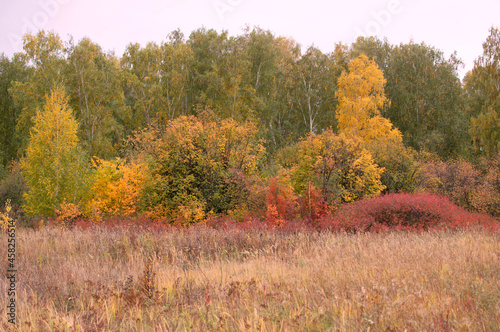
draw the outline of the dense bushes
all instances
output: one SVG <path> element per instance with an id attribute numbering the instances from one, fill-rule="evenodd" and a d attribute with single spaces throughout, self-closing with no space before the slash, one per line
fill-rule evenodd
<path id="1" fill-rule="evenodd" d="M 131 154 L 142 154 L 139 159 L 149 160 L 150 175 L 146 182 L 142 199 L 142 210 L 154 218 L 167 218 L 182 224 L 201 221 L 210 213 L 226 213 L 245 203 L 250 194 L 249 189 L 252 183 L 249 179 L 255 174 L 264 149 L 256 135 L 258 129 L 250 122 L 241 125 L 232 119 L 226 119 L 217 122 L 210 120 L 209 114 L 202 118 L 182 116 L 167 122 L 165 126 L 152 131 L 144 131 L 132 139 L 133 146 Z"/>
<path id="2" fill-rule="evenodd" d="M 419 182 L 417 186 L 419 190 L 436 193 L 441 195 L 448 196 L 454 203 L 471 211 L 486 213 L 496 217 L 500 217 L 500 154 L 493 158 L 487 159 L 483 159 L 476 165 L 464 160 L 455 160 L 445 162 L 441 161 L 429 161 L 421 164 Z"/>
<path id="3" fill-rule="evenodd" d="M 415 194 L 399 193 L 401 194 L 389 194 L 370 199 L 363 200 L 342 206 L 333 217 L 323 218 L 319 223 L 319 228 L 328 228 L 332 230 L 359 231 L 372 231 L 394 229 L 403 229 L 424 230 L 445 228 L 454 229 L 479 225 L 498 228 L 498 223 L 489 216 L 485 214 L 472 213 L 452 203 L 448 198 L 436 195 L 423 193 Z"/>
<path id="4" fill-rule="evenodd" d="M 295 191 L 302 195 L 313 185 L 320 190 L 323 197 L 329 204 L 337 204 L 343 202 L 348 202 L 380 193 L 385 188 L 380 180 L 383 171 L 374 161 L 370 153 L 362 147 L 360 139 L 356 137 L 348 137 L 344 134 L 336 135 L 330 128 L 318 135 L 308 134 L 298 145 L 298 163 L 292 166 L 292 179 Z"/>

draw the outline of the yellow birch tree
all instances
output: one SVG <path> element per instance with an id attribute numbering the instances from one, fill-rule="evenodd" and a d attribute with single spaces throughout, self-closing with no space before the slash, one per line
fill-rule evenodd
<path id="1" fill-rule="evenodd" d="M 38 110 L 33 121 L 34 125 L 31 131 L 29 143 L 26 153 L 26 157 L 22 164 L 23 172 L 30 190 L 25 195 L 25 208 L 29 215 L 54 216 L 55 211 L 63 201 L 77 204 L 83 198 L 87 175 L 81 152 L 78 147 L 77 129 L 78 125 L 68 105 L 67 99 L 63 88 L 57 87 L 46 99 L 43 110 Z"/>
<path id="2" fill-rule="evenodd" d="M 358 58 L 353 60 L 349 63 L 349 71 L 342 74 L 338 81 L 338 90 L 336 94 L 339 104 L 336 114 L 339 132 L 344 133 L 349 136 L 356 136 L 360 137 L 366 146 L 382 141 L 386 141 L 398 144 L 402 143 L 402 136 L 399 130 L 393 126 L 389 119 L 382 117 L 380 110 L 389 105 L 389 101 L 385 95 L 384 88 L 386 81 L 382 72 L 373 60 L 369 60 L 366 55 L 362 55 Z"/>

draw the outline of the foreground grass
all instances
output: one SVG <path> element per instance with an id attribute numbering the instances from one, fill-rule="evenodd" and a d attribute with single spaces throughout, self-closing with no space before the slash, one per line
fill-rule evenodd
<path id="1" fill-rule="evenodd" d="M 18 271 L 17 329 L 21 331 L 192 331 L 226 330 L 257 331 L 327 330 L 350 331 L 362 330 L 381 331 L 500 331 L 500 235 L 480 231 L 427 233 L 345 234 L 302 232 L 291 234 L 269 231 L 231 229 L 217 230 L 199 227 L 188 231 L 148 232 L 130 228 L 110 230 L 98 229 L 83 230 L 47 229 L 40 230 L 18 229 L 17 267 Z M 3 330 L 14 330 L 6 320 L 7 279 L 0 278 L 0 323 Z M 6 236 L 2 233 L 0 251 L 2 258 L 7 256 Z M 6 271 L 7 265 L 4 258 L 2 269 Z"/>

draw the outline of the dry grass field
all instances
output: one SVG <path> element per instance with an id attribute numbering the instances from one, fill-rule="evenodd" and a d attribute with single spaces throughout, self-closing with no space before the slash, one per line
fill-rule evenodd
<path id="1" fill-rule="evenodd" d="M 500 331 L 500 234 L 482 231 L 428 232 L 412 233 L 408 232 L 351 234 L 306 231 L 288 232 L 232 228 L 219 230 L 199 226 L 188 230 L 148 231 L 130 228 L 69 229 L 55 228 L 17 230 L 17 326 L 8 323 L 6 310 L 8 281 L 5 277 L 0 280 L 0 322 L 2 330 L 37 331 L 461 331 Z M 0 255 L 7 257 L 7 237 L 2 233 Z M 3 258 L 3 271 L 7 270 L 7 264 Z"/>

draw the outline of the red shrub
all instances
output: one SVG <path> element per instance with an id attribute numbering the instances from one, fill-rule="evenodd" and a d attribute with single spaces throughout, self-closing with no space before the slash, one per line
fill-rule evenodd
<path id="1" fill-rule="evenodd" d="M 323 218 L 319 224 L 321 228 L 327 228 L 333 230 L 356 231 L 378 231 L 395 229 L 400 230 L 426 230 L 447 228 L 448 229 L 455 229 L 479 225 L 492 229 L 498 228 L 499 223 L 488 215 L 469 212 L 462 208 L 455 205 L 446 197 L 430 194 L 412 194 L 403 193 L 399 194 L 390 194 L 370 199 L 366 199 L 342 206 L 332 218 Z"/>
<path id="2" fill-rule="evenodd" d="M 292 188 L 284 184 L 273 178 L 269 183 L 269 187 L 267 197 L 267 203 L 266 220 L 278 227 L 282 227 L 286 221 L 290 221 L 295 219 L 298 211 L 297 197 Z"/>
<path id="3" fill-rule="evenodd" d="M 302 198 L 298 199 L 300 210 L 301 218 L 310 222 L 314 222 L 323 217 L 331 213 L 332 207 L 330 207 L 321 194 L 321 193 L 315 186 L 311 184 L 306 192 Z"/>

